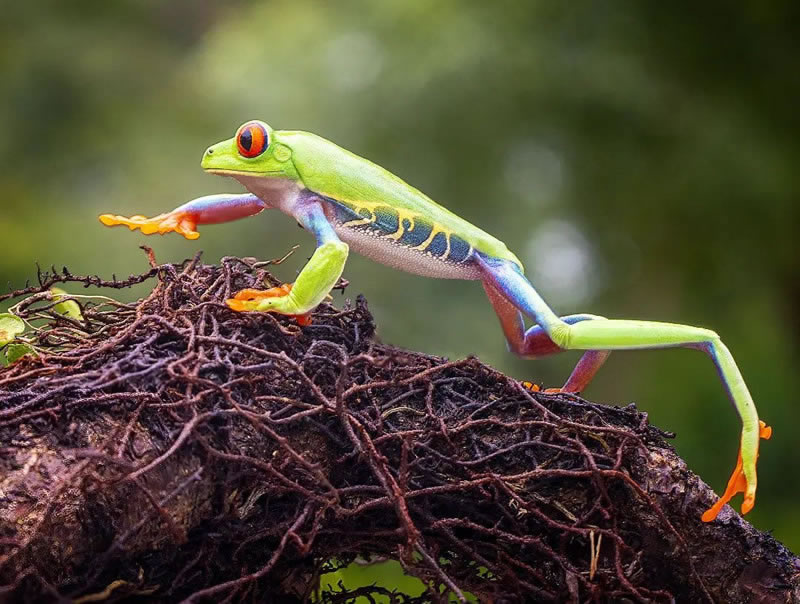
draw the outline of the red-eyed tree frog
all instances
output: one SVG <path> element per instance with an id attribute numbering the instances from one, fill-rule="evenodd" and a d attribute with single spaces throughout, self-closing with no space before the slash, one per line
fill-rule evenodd
<path id="1" fill-rule="evenodd" d="M 233 137 L 207 148 L 200 166 L 209 173 L 233 177 L 250 193 L 203 196 L 188 202 L 170 212 L 153 217 L 105 215 L 99 216 L 104 225 L 125 225 L 146 234 L 176 232 L 191 240 L 198 237 L 197 225 L 227 222 L 254 215 L 269 207 L 283 211 L 316 237 L 317 248 L 293 284 L 266 290 L 243 290 L 226 302 L 234 311 L 265 311 L 304 317 L 324 300 L 342 274 L 350 249 L 391 267 L 429 277 L 480 280 L 499 319 L 511 352 L 531 359 L 568 350 L 586 351 L 560 391 L 575 393 L 583 390 L 613 350 L 683 347 L 701 350 L 710 355 L 743 425 L 737 464 L 723 495 L 701 518 L 711 522 L 735 493 L 744 492 L 741 513 L 748 513 L 754 505 L 757 482 L 756 465 L 760 438 L 770 438 L 771 429 L 760 421 L 753 401 L 731 353 L 714 331 L 685 325 L 633 320 L 613 320 L 587 313 L 558 317 L 525 277 L 521 262 L 502 242 L 443 207 L 387 170 L 314 134 L 301 131 L 274 130 L 261 120 L 244 123 Z M 527 329 L 522 316 L 531 318 L 535 324 Z"/>

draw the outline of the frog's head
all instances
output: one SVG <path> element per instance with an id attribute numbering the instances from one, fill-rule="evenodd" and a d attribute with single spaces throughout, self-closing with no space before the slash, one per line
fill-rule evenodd
<path id="1" fill-rule="evenodd" d="M 281 143 L 272 128 L 262 121 L 253 120 L 241 125 L 233 138 L 218 143 L 208 148 L 202 158 L 201 167 L 210 173 L 241 178 L 296 179 L 296 171 L 291 159 L 292 153 L 289 147 Z"/>

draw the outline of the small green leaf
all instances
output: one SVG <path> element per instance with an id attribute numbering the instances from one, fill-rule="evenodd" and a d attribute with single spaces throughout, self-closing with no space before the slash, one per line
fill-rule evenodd
<path id="1" fill-rule="evenodd" d="M 83 320 L 83 318 L 80 307 L 75 300 L 66 300 L 55 305 L 53 308 L 56 312 L 70 318 L 77 320 Z M 67 292 L 57 287 L 52 287 L 50 290 L 55 301 L 67 295 Z"/>
<path id="2" fill-rule="evenodd" d="M 21 334 L 25 329 L 25 324 L 21 319 L 10 313 L 0 313 L 0 346 L 1 346 L 13 341 L 17 335 Z"/>
<path id="3" fill-rule="evenodd" d="M 9 364 L 13 363 L 26 355 L 36 355 L 34 348 L 28 344 L 19 342 L 15 342 L 8 345 L 5 352 L 6 358 Z"/>

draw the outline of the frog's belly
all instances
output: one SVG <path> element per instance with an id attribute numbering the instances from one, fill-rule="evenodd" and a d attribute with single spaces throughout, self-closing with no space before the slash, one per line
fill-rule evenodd
<path id="1" fill-rule="evenodd" d="M 375 229 L 345 227 L 340 224 L 334 224 L 334 228 L 340 239 L 348 244 L 352 250 L 359 254 L 383 264 L 406 272 L 434 278 L 473 280 L 481 278 L 480 270 L 471 252 L 468 257 L 459 262 L 444 260 L 427 251 L 412 248 L 387 237 L 384 233 Z"/>

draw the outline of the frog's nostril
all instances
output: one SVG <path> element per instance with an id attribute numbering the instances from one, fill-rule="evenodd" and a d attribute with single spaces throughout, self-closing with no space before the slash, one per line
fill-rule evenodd
<path id="1" fill-rule="evenodd" d="M 206 152 L 207 155 L 212 155 L 213 153 L 213 148 L 208 148 Z"/>

